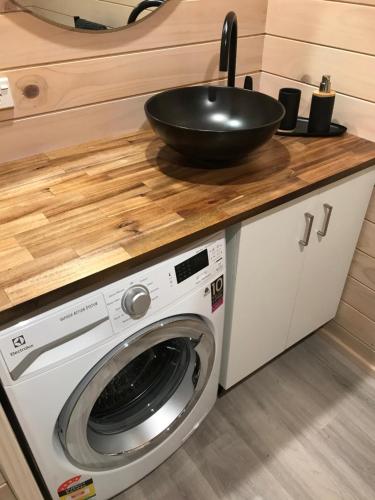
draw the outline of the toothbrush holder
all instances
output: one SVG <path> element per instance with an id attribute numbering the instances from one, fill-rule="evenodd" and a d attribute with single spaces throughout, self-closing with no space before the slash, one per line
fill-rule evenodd
<path id="1" fill-rule="evenodd" d="M 279 101 L 285 106 L 286 113 L 280 125 L 280 130 L 293 130 L 296 128 L 301 96 L 301 90 L 294 88 L 281 88 L 279 92 Z"/>

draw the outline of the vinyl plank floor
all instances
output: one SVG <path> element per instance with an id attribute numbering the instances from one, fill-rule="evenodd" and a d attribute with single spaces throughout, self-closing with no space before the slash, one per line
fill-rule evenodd
<path id="1" fill-rule="evenodd" d="M 220 398 L 209 416 L 184 446 L 157 469 L 133 487 L 117 496 L 116 500 L 368 500 L 375 499 L 375 378 L 344 354 L 315 334 L 283 354 Z"/>

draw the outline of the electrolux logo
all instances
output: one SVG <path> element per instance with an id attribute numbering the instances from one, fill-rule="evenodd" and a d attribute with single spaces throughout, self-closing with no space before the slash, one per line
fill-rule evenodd
<path id="1" fill-rule="evenodd" d="M 29 345 L 27 345 L 26 338 L 22 335 L 12 338 L 12 342 L 15 349 L 17 349 L 18 350 L 10 351 L 9 355 L 13 357 L 23 352 L 33 348 L 34 346 L 33 344 Z"/>
<path id="2" fill-rule="evenodd" d="M 23 335 L 17 337 L 12 339 L 12 341 L 15 349 L 21 347 L 26 344 L 26 341 Z"/>

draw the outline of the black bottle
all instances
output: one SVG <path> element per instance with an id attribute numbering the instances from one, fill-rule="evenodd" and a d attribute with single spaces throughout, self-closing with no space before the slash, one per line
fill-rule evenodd
<path id="1" fill-rule="evenodd" d="M 331 80 L 329 75 L 323 75 L 319 90 L 313 93 L 311 104 L 308 128 L 308 132 L 318 134 L 328 134 L 330 128 L 334 106 L 335 98 L 335 91 L 331 91 Z"/>

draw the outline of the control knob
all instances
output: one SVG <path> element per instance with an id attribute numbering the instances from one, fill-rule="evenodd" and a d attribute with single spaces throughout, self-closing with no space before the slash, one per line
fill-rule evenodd
<path id="1" fill-rule="evenodd" d="M 123 296 L 121 305 L 123 310 L 131 317 L 135 319 L 139 318 L 145 315 L 149 308 L 151 303 L 151 299 L 149 291 L 145 286 L 141 285 L 135 285 L 128 289 L 124 296 Z"/>

